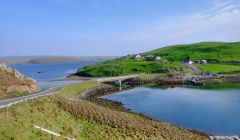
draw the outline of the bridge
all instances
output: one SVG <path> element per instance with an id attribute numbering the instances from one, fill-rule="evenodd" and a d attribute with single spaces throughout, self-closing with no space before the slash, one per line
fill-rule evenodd
<path id="1" fill-rule="evenodd" d="M 138 75 L 129 75 L 127 76 L 122 76 L 110 77 L 106 77 L 93 79 L 94 81 L 101 82 L 107 82 L 120 81 L 118 80 L 122 81 L 130 79 L 137 78 L 140 76 Z"/>

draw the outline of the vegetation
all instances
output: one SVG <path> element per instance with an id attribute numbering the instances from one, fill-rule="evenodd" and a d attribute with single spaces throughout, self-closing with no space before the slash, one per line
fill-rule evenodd
<path id="1" fill-rule="evenodd" d="M 152 73 L 161 72 L 159 73 L 167 72 L 166 69 L 174 67 L 181 67 L 183 59 L 191 59 L 192 61 L 199 60 L 207 60 L 211 64 L 218 64 L 219 69 L 211 69 L 216 65 L 210 65 L 202 66 L 203 71 L 209 71 L 213 70 L 213 72 L 220 72 L 224 69 L 228 70 L 230 67 L 229 71 L 235 70 L 235 67 L 233 70 L 231 66 L 240 64 L 240 42 L 233 43 L 215 42 L 205 42 L 203 43 L 199 43 L 184 45 L 178 45 L 166 47 L 144 53 L 139 55 L 146 56 L 151 55 L 163 57 L 163 61 L 150 61 L 145 59 L 137 60 L 134 59 L 133 56 L 128 56 L 119 58 L 105 62 L 94 64 L 96 65 L 90 65 L 81 69 L 79 69 L 76 75 L 83 76 L 97 77 L 106 76 L 115 76 L 132 74 L 141 73 Z"/>
<path id="2" fill-rule="evenodd" d="M 161 122 L 152 120 L 142 116 L 130 113 L 112 110 L 108 108 L 96 105 L 96 104 L 83 100 L 75 100 L 77 95 L 82 91 L 101 85 L 101 83 L 89 81 L 78 84 L 71 85 L 65 88 L 57 94 L 53 96 L 46 97 L 29 101 L 26 103 L 14 105 L 7 110 L 0 110 L 0 137 L 3 139 L 53 139 L 57 138 L 33 127 L 35 124 L 44 128 L 68 137 L 78 139 L 104 139 L 108 140 L 117 139 L 186 139 L 207 139 L 208 136 L 193 132 Z"/>
<path id="3" fill-rule="evenodd" d="M 80 84 L 72 84 L 74 85 L 64 87 L 64 89 L 58 92 L 58 94 L 67 98 L 73 98 L 75 97 L 83 91 L 86 90 L 94 88 L 102 85 L 103 84 L 98 82 L 92 81 L 85 81 L 87 82 L 83 82 Z"/>
<path id="4" fill-rule="evenodd" d="M 198 60 L 206 60 L 210 63 L 229 63 L 227 64 L 236 63 L 240 63 L 240 43 L 238 42 L 234 43 L 214 42 L 204 42 L 202 43 L 197 43 L 186 45 L 178 45 L 162 48 L 145 53 L 143 54 L 152 55 L 158 55 L 162 56 L 167 59 L 173 61 L 181 61 L 185 59 Z"/>
<path id="5" fill-rule="evenodd" d="M 210 71 L 216 73 L 232 73 L 236 72 L 236 73 L 238 72 L 239 74 L 240 70 L 240 65 L 234 65 L 218 64 L 209 64 L 207 65 L 199 65 L 199 67 L 201 70 L 201 71 L 205 72 Z"/>
<path id="6" fill-rule="evenodd" d="M 16 77 L 16 76 L 5 71 L 1 71 L 0 69 L 0 88 L 2 88 L 6 86 L 17 84 L 30 84 L 28 83 L 32 84 L 32 81 L 23 80 L 19 78 Z"/>
<path id="7" fill-rule="evenodd" d="M 205 84 L 202 86 L 187 86 L 193 88 L 210 89 L 240 89 L 240 83 L 215 83 L 213 84 Z"/>
<path id="8" fill-rule="evenodd" d="M 90 65 L 79 70 L 77 74 L 77 75 L 84 76 L 96 77 L 109 76 L 117 76 L 133 74 L 140 73 L 151 72 L 165 72 L 168 68 L 181 66 L 181 63 L 179 62 L 175 62 L 165 61 L 161 62 L 151 61 L 139 60 L 135 60 L 131 58 L 120 58 L 112 60 L 106 62 L 98 63 L 94 65 Z"/>
<path id="9" fill-rule="evenodd" d="M 83 124 L 88 121 L 82 121 L 78 120 L 76 121 L 69 113 L 64 111 L 60 108 L 59 108 L 55 97 L 46 97 L 35 100 L 29 101 L 25 103 L 15 105 L 9 108 L 10 109 L 0 110 L 0 135 L 1 139 L 22 139 L 26 140 L 43 139 L 55 139 L 56 137 L 50 135 L 35 128 L 34 129 L 34 125 L 37 125 L 49 130 L 68 136 L 73 137 L 77 139 L 81 139 L 79 135 L 79 129 L 81 129 Z"/>
<path id="10" fill-rule="evenodd" d="M 36 83 L 30 79 L 26 78 L 17 77 L 13 72 L 3 71 L 5 70 L 0 69 L 0 99 L 2 99 L 6 98 L 22 96 L 27 94 L 31 91 L 36 91 L 37 89 Z"/>

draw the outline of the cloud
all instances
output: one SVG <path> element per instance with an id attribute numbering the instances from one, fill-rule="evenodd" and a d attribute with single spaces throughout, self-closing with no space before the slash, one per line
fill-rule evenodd
<path id="1" fill-rule="evenodd" d="M 137 31 L 129 31 L 113 33 L 105 34 L 97 34 L 89 36 L 85 36 L 78 40 L 80 41 L 78 45 L 87 46 L 98 46 L 98 48 L 109 48 L 112 52 L 117 51 L 122 55 L 130 53 L 142 52 L 170 45 L 209 41 L 222 41 L 229 42 L 240 41 L 240 7 L 239 3 L 233 3 L 232 1 L 228 1 L 220 2 L 220 0 L 217 0 L 218 2 L 214 0 L 212 4 L 208 9 L 187 15 L 179 17 L 172 17 L 166 21 L 167 20 L 162 21 L 156 20 L 148 24 L 144 24 L 144 26 L 139 23 Z"/>
<path id="2" fill-rule="evenodd" d="M 151 21 L 147 24 L 142 25 L 139 23 L 136 27 L 136 31 L 128 31 L 109 33 L 103 34 L 85 35 L 79 38 L 79 42 L 75 42 L 75 46 L 95 46 L 98 48 L 102 48 L 106 47 L 113 52 L 117 50 L 121 54 L 141 52 L 169 45 L 190 43 L 208 41 L 224 41 L 229 42 L 240 41 L 240 5 L 239 1 L 233 0 L 212 0 L 212 5 L 207 9 L 194 13 L 188 15 L 184 15 L 176 17 L 171 17 L 167 20 L 162 21 L 156 20 Z M 95 1 L 98 8 L 102 9 L 102 6 L 98 4 L 100 3 Z M 115 0 L 116 4 L 120 0 Z"/>
<path id="3" fill-rule="evenodd" d="M 209 9 L 188 15 L 180 17 L 175 17 L 163 22 L 158 23 L 158 25 L 147 29 L 148 30 L 141 31 L 127 35 L 129 40 L 137 42 L 151 45 L 154 47 L 158 46 L 162 46 L 181 43 L 188 43 L 206 41 L 240 41 L 240 3 L 235 1 L 228 1 L 214 0 L 211 7 Z"/>

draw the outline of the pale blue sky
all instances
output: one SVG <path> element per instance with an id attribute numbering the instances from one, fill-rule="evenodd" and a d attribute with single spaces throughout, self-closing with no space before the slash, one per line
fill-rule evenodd
<path id="1" fill-rule="evenodd" d="M 147 51 L 168 45 L 206 41 L 240 41 L 240 4 L 239 0 L 37 0 L 0 0 L 0 56 L 19 55 L 55 55 L 78 56 L 123 55 Z"/>

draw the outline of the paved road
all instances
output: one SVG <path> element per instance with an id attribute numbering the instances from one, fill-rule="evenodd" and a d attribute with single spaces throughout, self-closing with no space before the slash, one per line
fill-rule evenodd
<path id="1" fill-rule="evenodd" d="M 34 94 L 29 95 L 16 98 L 9 99 L 0 101 L 0 109 L 3 108 L 5 108 L 14 104 L 21 102 L 23 102 L 29 99 L 34 99 L 39 97 L 44 96 L 50 95 L 60 90 L 61 90 L 62 87 L 60 86 L 56 87 L 53 87 L 47 90 Z"/>
<path id="2" fill-rule="evenodd" d="M 34 94 L 29 95 L 16 98 L 9 99 L 0 101 L 0 109 L 3 108 L 5 108 L 14 104 L 26 101 L 26 100 L 33 99 L 44 96 L 50 95 L 62 89 L 65 86 L 56 86 L 58 87 L 53 87 L 47 90 Z M 138 77 L 140 75 L 131 75 L 127 76 L 123 76 L 113 77 L 99 78 L 93 79 L 99 82 L 115 81 L 118 80 L 124 80 Z"/>
<path id="3" fill-rule="evenodd" d="M 201 70 L 195 65 L 185 65 L 192 69 L 195 73 L 201 73 Z"/>
<path id="4" fill-rule="evenodd" d="M 107 82 L 119 80 L 125 80 L 139 77 L 139 75 L 129 75 L 125 76 L 121 76 L 111 77 L 107 77 L 92 79 L 99 82 Z"/>

